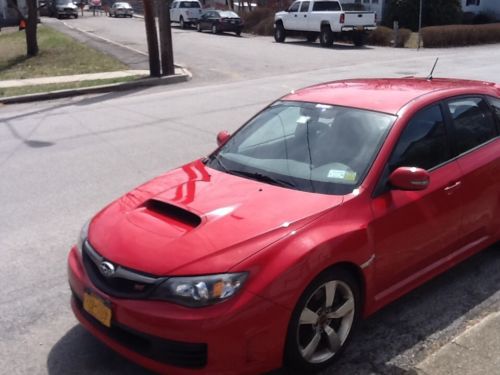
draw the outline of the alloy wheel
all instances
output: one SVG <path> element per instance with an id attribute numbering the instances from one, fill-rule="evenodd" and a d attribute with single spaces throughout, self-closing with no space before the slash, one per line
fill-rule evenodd
<path id="1" fill-rule="evenodd" d="M 355 300 L 353 292 L 349 286 L 345 282 L 338 280 L 332 280 L 320 285 L 307 301 L 300 315 L 299 322 L 297 329 L 297 343 L 299 351 L 304 360 L 312 364 L 320 364 L 328 360 L 334 356 L 343 345 L 349 335 L 354 322 L 355 312 Z"/>

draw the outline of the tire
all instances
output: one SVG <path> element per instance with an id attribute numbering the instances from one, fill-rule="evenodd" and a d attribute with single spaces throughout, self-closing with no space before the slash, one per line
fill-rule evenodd
<path id="1" fill-rule="evenodd" d="M 286 36 L 286 31 L 282 23 L 277 23 L 274 32 L 274 38 L 276 42 L 281 43 L 285 42 Z"/>
<path id="2" fill-rule="evenodd" d="M 202 29 L 200 23 L 197 23 L 197 24 L 196 28 L 198 32 L 202 32 Z"/>
<path id="3" fill-rule="evenodd" d="M 243 31 L 240 30 L 238 30 L 235 32 L 238 37 L 241 36 L 241 32 Z"/>
<path id="4" fill-rule="evenodd" d="M 213 34 L 217 34 L 218 32 L 218 28 L 216 24 L 213 24 L 211 28 L 212 35 Z"/>
<path id="5" fill-rule="evenodd" d="M 354 32 L 353 37 L 353 43 L 355 46 L 360 47 L 364 45 L 365 43 L 365 34 L 362 32 Z"/>
<path id="6" fill-rule="evenodd" d="M 78 18 L 78 14 L 77 14 L 73 16 L 75 17 L 73 18 L 77 19 Z"/>
<path id="7" fill-rule="evenodd" d="M 185 29 L 186 27 L 186 25 L 184 21 L 182 15 L 179 20 L 179 24 L 181 29 Z"/>
<path id="8" fill-rule="evenodd" d="M 351 274 L 342 268 L 334 267 L 320 274 L 305 290 L 299 300 L 292 314 L 288 329 L 285 351 L 285 364 L 292 372 L 303 373 L 310 373 L 319 371 L 331 365 L 340 355 L 348 344 L 360 318 L 361 305 L 359 285 Z"/>
<path id="9" fill-rule="evenodd" d="M 315 33 L 308 33 L 306 36 L 307 41 L 311 43 L 315 42 L 317 38 L 317 34 Z"/>
<path id="10" fill-rule="evenodd" d="M 333 34 L 329 26 L 323 26 L 320 33 L 320 42 L 323 47 L 328 47 L 332 45 L 333 43 Z"/>

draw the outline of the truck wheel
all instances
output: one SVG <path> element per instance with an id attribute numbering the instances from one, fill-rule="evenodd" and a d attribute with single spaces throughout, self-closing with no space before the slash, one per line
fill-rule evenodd
<path id="1" fill-rule="evenodd" d="M 219 32 L 218 28 L 216 24 L 213 24 L 211 28 L 212 35 L 213 34 L 217 34 Z"/>
<path id="2" fill-rule="evenodd" d="M 315 42 L 317 38 L 317 34 L 311 32 L 306 35 L 307 41 L 313 43 L 311 42 Z"/>
<path id="3" fill-rule="evenodd" d="M 352 275 L 343 268 L 333 267 L 319 275 L 304 291 L 293 311 L 288 328 L 285 351 L 285 365 L 300 374 L 316 372 L 329 366 L 336 360 L 347 345 L 360 318 L 361 302 L 359 285 Z"/>
<path id="4" fill-rule="evenodd" d="M 180 27 L 181 29 L 185 29 L 186 27 L 185 23 L 182 16 L 181 16 L 179 21 Z"/>
<path id="5" fill-rule="evenodd" d="M 358 47 L 363 46 L 365 43 L 365 34 L 362 32 L 354 32 L 353 37 L 353 44 Z"/>
<path id="6" fill-rule="evenodd" d="M 325 26 L 321 29 L 320 36 L 320 43 L 323 47 L 327 47 L 332 45 L 333 43 L 333 34 L 329 26 Z"/>
<path id="7" fill-rule="evenodd" d="M 286 31 L 284 27 L 281 23 L 277 23 L 275 28 L 274 35 L 275 41 L 279 43 L 283 43 L 285 41 L 286 37 Z"/>

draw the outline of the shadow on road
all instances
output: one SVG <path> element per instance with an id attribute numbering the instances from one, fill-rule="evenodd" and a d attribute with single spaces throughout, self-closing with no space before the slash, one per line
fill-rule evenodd
<path id="1" fill-rule="evenodd" d="M 497 292 L 500 284 L 500 244 L 475 256 L 388 306 L 363 322 L 348 348 L 337 363 L 321 373 L 321 375 L 347 374 L 366 375 L 417 375 L 416 371 L 411 368 L 444 343 L 439 341 L 432 349 L 433 334 L 439 333 L 445 329 L 452 329 L 452 336 L 460 332 L 461 328 L 457 326 L 458 332 L 449 327 L 462 318 L 466 321 L 477 316 L 469 312 Z M 150 374 L 113 352 L 95 339 L 79 326 L 72 328 L 52 349 L 47 360 L 48 373 L 52 375 L 65 374 Z M 286 369 L 279 369 L 269 374 L 278 375 L 288 374 Z M 446 336 L 445 343 L 450 338 Z"/>
<path id="2" fill-rule="evenodd" d="M 313 42 L 309 42 L 304 40 L 293 40 L 293 39 L 285 43 L 288 44 L 307 47 L 314 48 L 319 48 L 329 50 L 344 50 L 349 51 L 356 50 L 365 51 L 369 51 L 374 49 L 373 47 L 364 45 L 365 46 L 355 46 L 351 44 L 335 43 L 330 47 L 324 47 L 317 41 Z"/>
<path id="3" fill-rule="evenodd" d="M 48 374 L 53 375 L 57 375 L 70 374 L 74 375 L 85 374 L 97 374 L 146 375 L 152 375 L 150 371 L 145 370 L 117 354 L 96 339 L 81 326 L 77 325 L 65 334 L 50 351 L 47 361 L 47 366 Z"/>

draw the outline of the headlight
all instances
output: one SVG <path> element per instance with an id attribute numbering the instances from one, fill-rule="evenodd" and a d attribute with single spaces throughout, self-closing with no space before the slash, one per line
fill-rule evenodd
<path id="1" fill-rule="evenodd" d="M 78 237 L 76 247 L 81 256 L 82 254 L 83 244 L 87 238 L 88 236 L 88 232 L 90 221 L 89 219 L 83 226 Z"/>
<path id="2" fill-rule="evenodd" d="M 235 294 L 240 289 L 247 277 L 247 273 L 234 273 L 230 274 L 223 274 L 192 277 L 173 277 L 168 279 L 158 286 L 151 297 L 155 299 L 162 299 L 167 300 L 191 307 L 198 307 L 205 306 L 226 300 Z"/>

